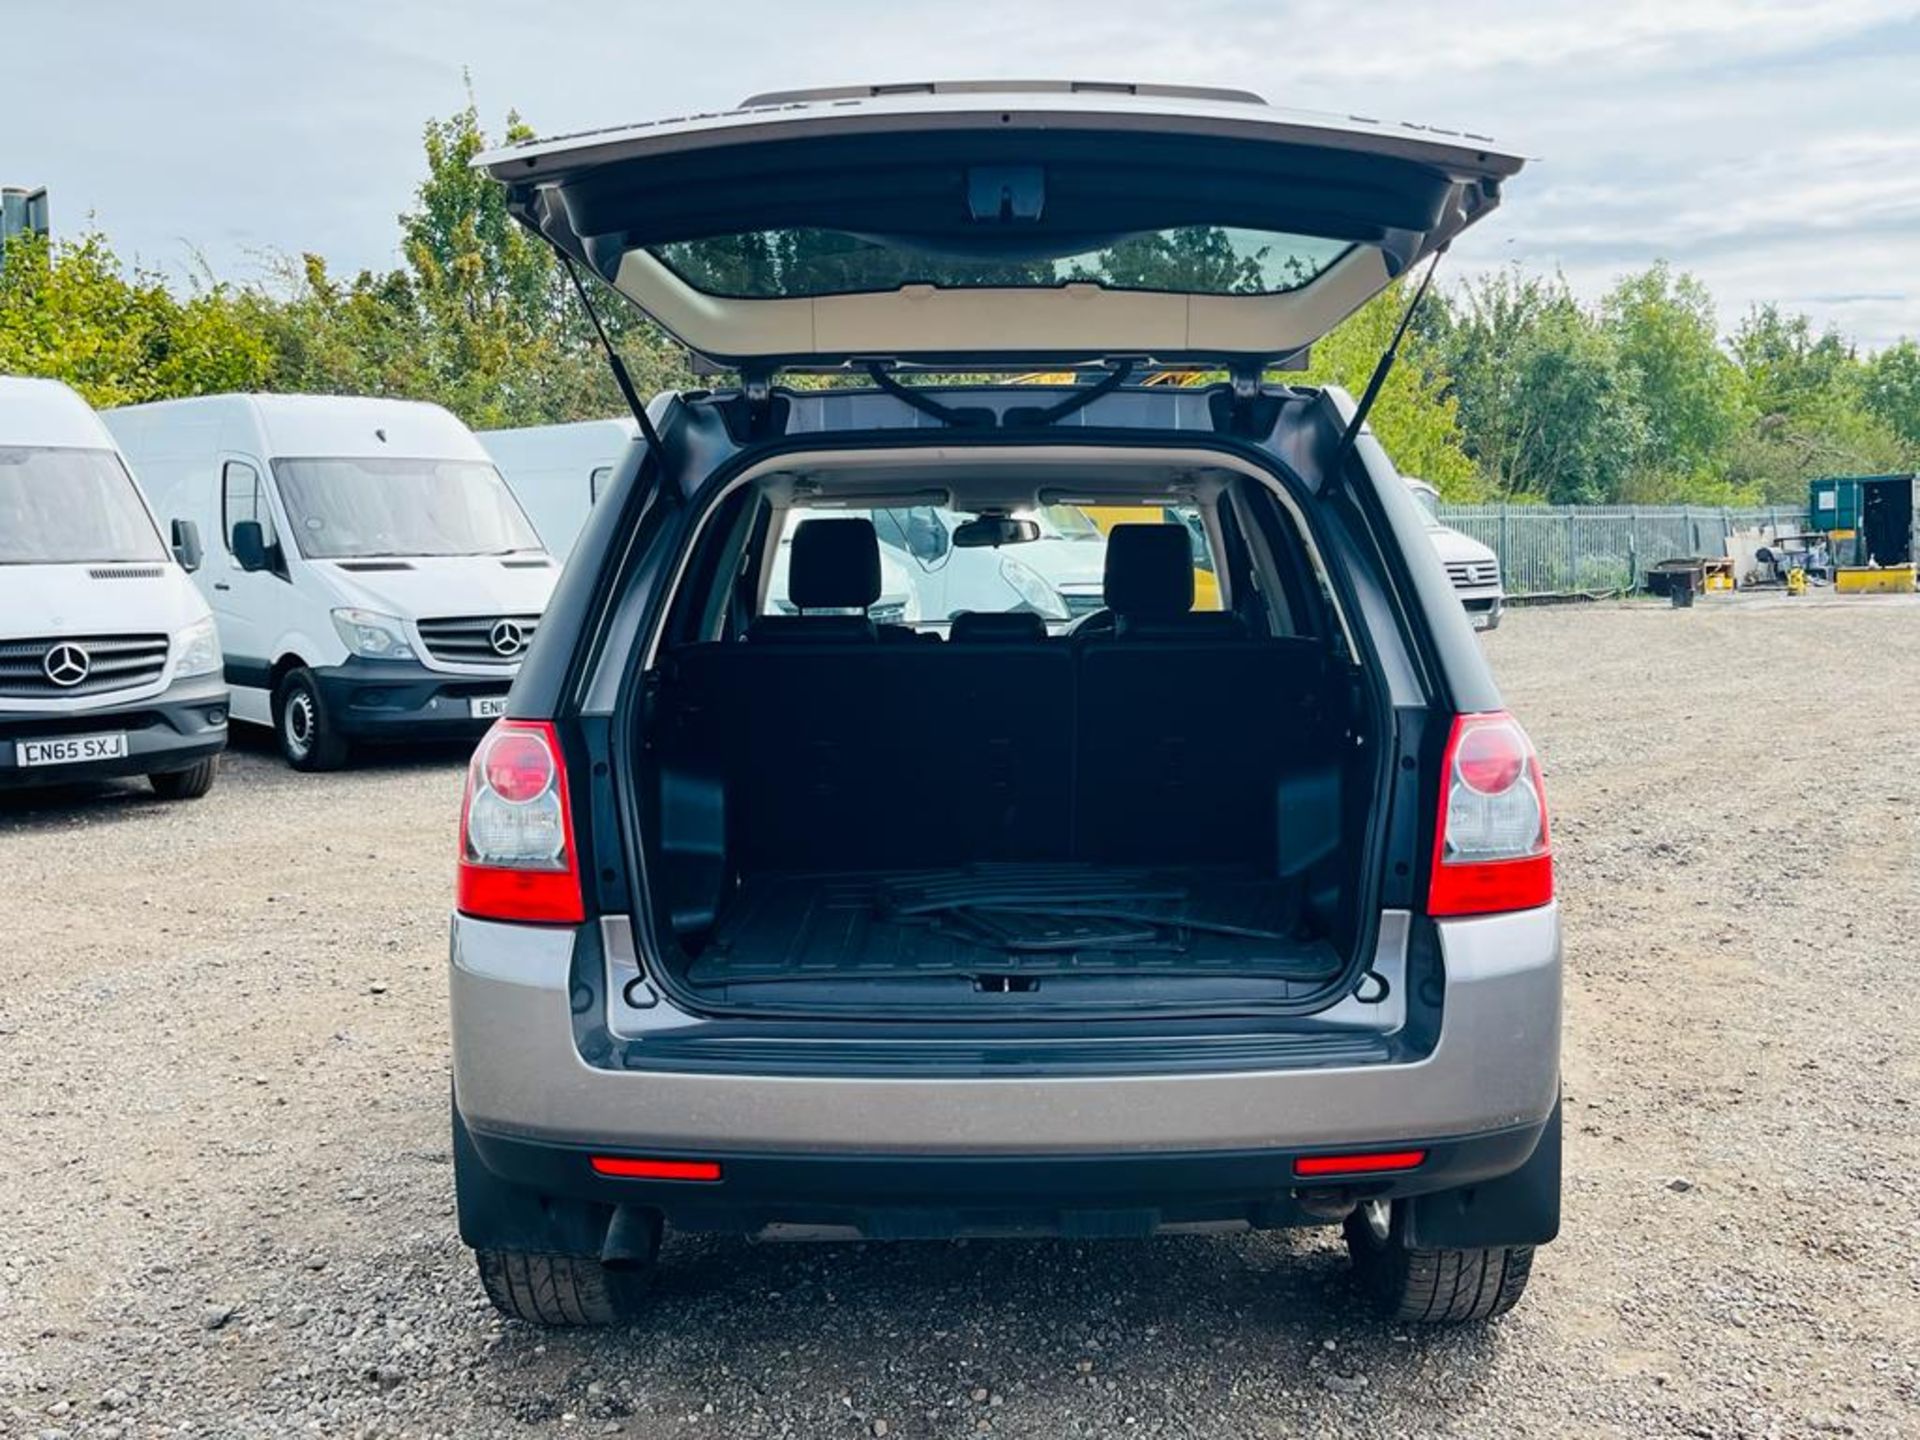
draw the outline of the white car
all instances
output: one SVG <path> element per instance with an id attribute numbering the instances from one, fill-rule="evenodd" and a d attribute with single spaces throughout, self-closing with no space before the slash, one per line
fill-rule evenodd
<path id="1" fill-rule="evenodd" d="M 200 564 L 199 537 L 193 525 L 176 522 L 169 545 L 107 430 L 80 396 L 58 381 L 0 377 L 0 788 L 144 774 L 163 799 L 195 798 L 210 789 L 227 733 L 228 694 L 214 619 L 186 573 Z"/>
<path id="2" fill-rule="evenodd" d="M 505 711 L 507 693 L 541 618 L 560 568 L 468 427 L 440 406 L 398 400 L 286 395 L 224 395 L 110 410 L 103 416 L 163 515 L 190 519 L 217 542 L 197 578 L 218 622 L 235 720 L 274 727 L 283 756 L 298 770 L 329 770 L 346 762 L 353 741 L 476 737 Z"/>
<path id="3" fill-rule="evenodd" d="M 1475 629 L 1488 631 L 1498 627 L 1504 610 L 1505 599 L 1499 559 L 1491 548 L 1444 524 L 1438 517 L 1439 496 L 1434 486 L 1422 480 L 1407 478 L 1406 482 L 1426 516 L 1427 533 Z"/>

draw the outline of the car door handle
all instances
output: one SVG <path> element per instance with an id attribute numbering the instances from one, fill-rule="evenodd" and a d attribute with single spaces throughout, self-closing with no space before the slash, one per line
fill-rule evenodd
<path id="1" fill-rule="evenodd" d="M 213 587 L 215 590 L 225 592 L 230 591 L 231 587 L 229 583 L 222 581 L 215 581 Z"/>

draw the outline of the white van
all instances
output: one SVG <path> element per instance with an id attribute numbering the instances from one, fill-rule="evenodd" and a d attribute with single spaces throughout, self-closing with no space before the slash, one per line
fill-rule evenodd
<path id="1" fill-rule="evenodd" d="M 1439 497 L 1437 489 L 1425 480 L 1403 477 L 1421 507 L 1427 534 L 1475 630 L 1497 629 L 1504 611 L 1505 599 L 1499 558 L 1491 548 L 1444 524 L 1438 516 Z"/>
<path id="2" fill-rule="evenodd" d="M 161 797 L 178 800 L 204 795 L 214 782 L 216 757 L 225 744 L 229 700 L 213 618 L 186 572 L 199 565 L 199 541 L 193 524 L 175 524 L 169 546 L 107 430 L 79 395 L 55 381 L 0 376 L 0 787 L 144 774 Z"/>
<path id="3" fill-rule="evenodd" d="M 478 437 L 534 525 L 549 551 L 564 561 L 600 491 L 639 432 L 636 421 L 625 417 L 477 432 Z"/>
<path id="4" fill-rule="evenodd" d="M 141 475 L 158 513 L 195 521 L 210 539 L 208 563 L 197 576 L 219 624 L 236 720 L 274 727 L 284 757 L 297 769 L 322 771 L 346 763 L 353 741 L 475 737 L 504 712 L 507 693 L 551 593 L 559 568 L 472 432 L 441 406 L 395 400 L 289 395 L 224 395 L 106 411 L 103 417 Z"/>

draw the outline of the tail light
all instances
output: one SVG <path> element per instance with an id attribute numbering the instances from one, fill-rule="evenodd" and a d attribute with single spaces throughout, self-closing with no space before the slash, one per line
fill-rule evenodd
<path id="1" fill-rule="evenodd" d="M 470 763 L 463 806 L 456 906 L 461 913 L 484 919 L 548 923 L 579 923 L 584 913 L 565 770 L 555 728 L 548 722 L 500 720 L 484 736 Z"/>
<path id="2" fill-rule="evenodd" d="M 1505 712 L 1456 716 L 1445 753 L 1428 908 L 1433 916 L 1459 916 L 1514 911 L 1548 904 L 1554 893 L 1547 809 L 1538 757 L 1521 727 Z"/>

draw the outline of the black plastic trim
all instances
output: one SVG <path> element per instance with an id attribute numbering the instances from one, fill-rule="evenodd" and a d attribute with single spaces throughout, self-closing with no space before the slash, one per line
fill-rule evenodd
<path id="1" fill-rule="evenodd" d="M 273 684 L 272 673 L 273 665 L 268 660 L 227 653 L 224 658 L 224 678 L 229 685 L 271 690 Z"/>
<path id="2" fill-rule="evenodd" d="M 1510 1172 L 1463 1187 L 1419 1196 L 1410 1204 L 1406 1232 L 1408 1244 L 1426 1248 L 1461 1249 L 1548 1243 L 1556 1238 L 1560 1229 L 1562 1177 L 1562 1107 L 1558 1100 L 1526 1162 Z"/>
<path id="3" fill-rule="evenodd" d="M 0 712 L 0 788 L 23 788 L 171 772 L 185 769 L 226 748 L 229 693 L 224 678 L 210 674 L 176 682 L 159 695 L 144 700 L 65 711 Z M 126 730 L 128 737 L 128 755 L 110 760 L 23 769 L 17 766 L 16 741 L 97 732 L 103 730 Z"/>
<path id="4" fill-rule="evenodd" d="M 416 661 L 351 658 L 339 665 L 311 669 L 329 719 L 342 735 L 358 739 L 422 739 L 477 737 L 493 722 L 469 714 L 469 700 L 479 697 L 505 697 L 510 677 L 464 676 L 433 670 Z"/>
<path id="5" fill-rule="evenodd" d="M 1528 1164 L 1544 1133 L 1540 1124 L 1465 1136 L 1424 1137 L 1337 1147 L 1046 1155 L 839 1154 L 661 1150 L 559 1143 L 469 1129 L 455 1110 L 455 1145 L 471 1162 L 457 1168 L 462 1235 L 471 1246 L 500 1242 L 488 1238 L 509 1231 L 525 1249 L 535 1205 L 568 1207 L 555 1240 L 598 1249 L 591 1221 L 623 1205 L 658 1212 L 677 1228 L 752 1234 L 774 1224 L 847 1225 L 872 1238 L 926 1238 L 996 1232 L 1115 1236 L 1146 1235 L 1167 1224 L 1238 1219 L 1264 1229 L 1326 1222 L 1330 1212 L 1361 1198 L 1409 1198 L 1476 1187 L 1483 1192 Z M 1424 1149 L 1427 1159 L 1415 1169 L 1391 1174 L 1304 1178 L 1294 1174 L 1295 1161 L 1306 1155 Z M 721 1179 L 709 1182 L 615 1179 L 594 1172 L 594 1156 L 719 1162 Z"/>

